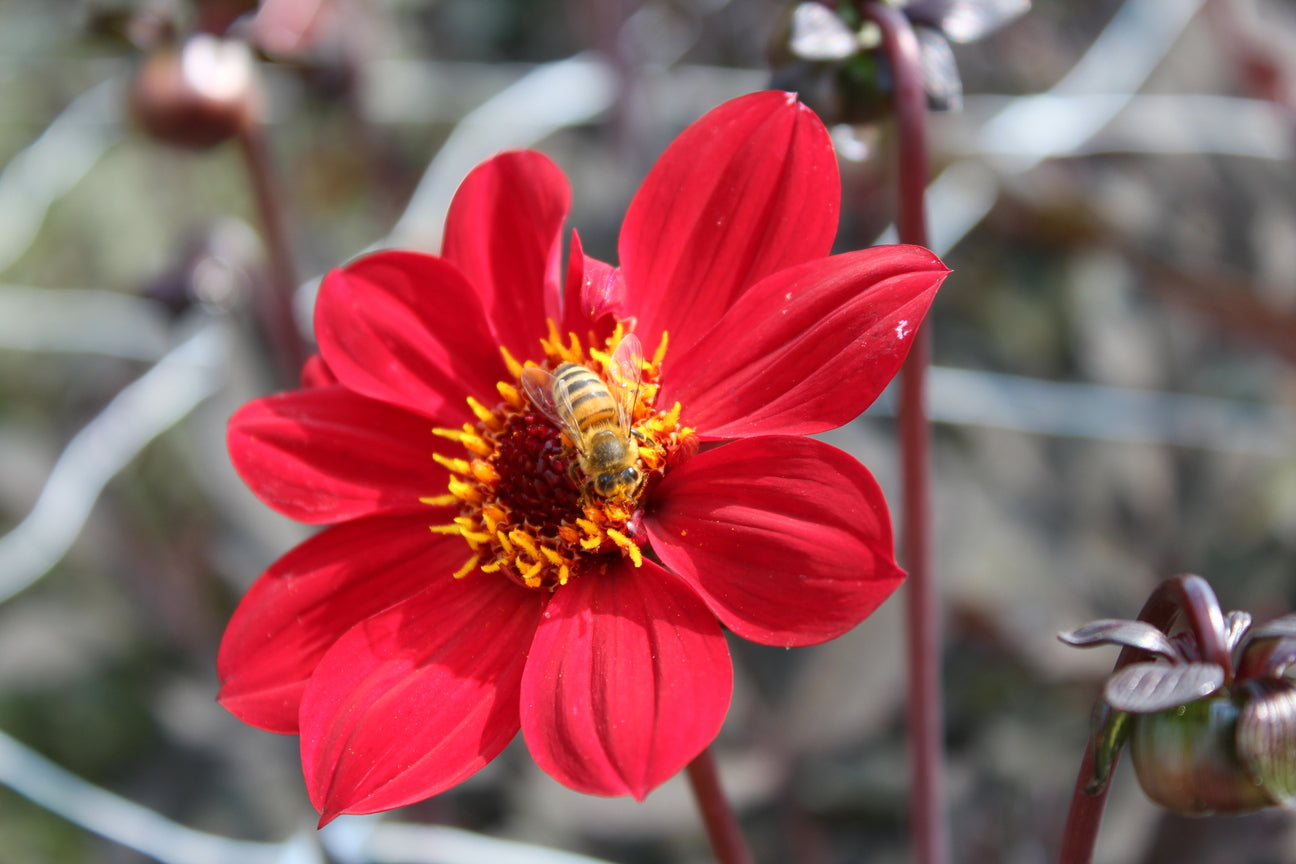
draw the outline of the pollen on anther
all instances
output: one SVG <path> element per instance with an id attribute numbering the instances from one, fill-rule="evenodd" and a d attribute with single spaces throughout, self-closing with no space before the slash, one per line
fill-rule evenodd
<path id="1" fill-rule="evenodd" d="M 452 476 L 448 482 L 448 487 L 451 493 L 458 499 L 465 502 L 476 504 L 482 503 L 483 499 L 482 495 L 475 485 Z"/>
<path id="2" fill-rule="evenodd" d="M 473 555 L 457 570 L 452 574 L 454 579 L 461 579 L 469 574 L 478 566 L 480 559 L 480 555 Z"/>
<path id="3" fill-rule="evenodd" d="M 510 375 L 514 378 L 520 377 L 523 366 L 514 358 L 509 350 L 504 346 L 500 346 L 500 352 Z"/>
<path id="4" fill-rule="evenodd" d="M 423 497 L 419 498 L 420 503 L 432 506 L 443 506 L 455 504 L 458 500 L 453 494 L 446 493 L 441 495 L 435 496 Z"/>
<path id="5" fill-rule="evenodd" d="M 530 587 L 539 587 L 541 583 L 539 577 L 540 572 L 543 568 L 543 562 L 537 561 L 523 572 L 521 574 L 523 581 Z"/>
<path id="6" fill-rule="evenodd" d="M 432 458 L 438 464 L 457 474 L 466 475 L 470 472 L 470 466 L 468 460 L 457 458 L 447 457 L 439 453 L 433 453 Z"/>
<path id="7" fill-rule="evenodd" d="M 499 482 L 500 476 L 494 467 L 489 463 L 480 459 L 476 459 L 471 462 L 470 468 L 473 477 L 481 483 L 493 485 Z"/>
<path id="8" fill-rule="evenodd" d="M 616 529 L 608 528 L 604 532 L 608 538 L 612 540 L 616 545 L 624 550 L 630 557 L 634 566 L 639 568 L 642 564 L 642 553 L 638 545 L 630 538 Z"/>
<path id="9" fill-rule="evenodd" d="M 541 554 L 530 536 L 525 532 L 518 529 L 509 532 L 509 537 L 511 541 L 526 552 L 534 559 L 539 559 Z"/>
<path id="10" fill-rule="evenodd" d="M 668 344 L 668 335 L 667 331 L 663 331 L 660 341 L 652 357 L 652 365 L 660 367 L 664 359 Z"/>
<path id="11" fill-rule="evenodd" d="M 470 409 L 480 422 L 487 428 L 493 431 L 497 431 L 502 425 L 500 418 L 492 411 L 481 404 L 478 400 L 471 396 L 466 399 Z"/>
<path id="12" fill-rule="evenodd" d="M 526 403 L 517 388 L 506 382 L 497 382 L 497 390 L 500 395 L 510 406 L 519 411 L 523 409 Z"/>

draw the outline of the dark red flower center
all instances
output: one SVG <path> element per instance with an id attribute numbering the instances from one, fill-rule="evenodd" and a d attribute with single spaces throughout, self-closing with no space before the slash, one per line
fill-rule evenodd
<path id="1" fill-rule="evenodd" d="M 499 500 L 540 537 L 556 537 L 560 528 L 580 506 L 581 493 L 571 475 L 571 469 L 576 463 L 571 457 L 570 446 L 563 443 L 562 435 L 554 425 L 536 411 L 510 416 L 496 452 L 495 467 L 501 478 L 495 492 Z"/>
<path id="2" fill-rule="evenodd" d="M 433 454 L 436 461 L 451 470 L 447 494 L 424 499 L 427 504 L 455 505 L 460 514 L 449 524 L 431 526 L 432 532 L 462 535 L 471 555 L 455 575 L 457 579 L 476 571 L 502 574 L 532 589 L 553 589 L 581 573 L 602 569 L 618 558 L 629 557 L 636 567 L 642 564 L 642 533 L 638 530 L 640 499 L 660 480 L 678 452 L 692 444 L 693 431 L 680 425 L 678 403 L 665 412 L 655 408 L 660 365 L 665 352 L 665 338 L 651 360 L 641 360 L 640 382 L 627 403 L 628 430 L 609 432 L 624 454 L 613 476 L 588 476 L 585 469 L 593 461 L 576 428 L 560 428 L 552 407 L 533 402 L 532 391 L 545 401 L 543 391 L 522 386 L 523 377 L 550 379 L 568 377 L 602 395 L 612 377 L 612 347 L 620 341 L 621 327 L 599 348 L 585 349 L 575 333 L 562 340 L 551 321 L 549 338 L 542 339 L 543 361 L 525 367 L 500 348 L 514 379 L 497 383 L 498 401 L 491 409 L 475 398 L 467 400 L 478 421 L 456 429 L 435 429 L 433 433 L 463 445 L 465 455 Z M 533 366 L 548 374 L 524 372 Z"/>

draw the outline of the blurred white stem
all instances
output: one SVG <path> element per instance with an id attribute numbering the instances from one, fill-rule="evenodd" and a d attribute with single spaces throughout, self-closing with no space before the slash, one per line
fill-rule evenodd
<path id="1" fill-rule="evenodd" d="M 0 603 L 23 590 L 55 565 L 64 555 L 79 534 L 95 502 L 109 480 L 141 451 L 149 442 L 178 421 L 220 385 L 227 346 L 218 324 L 208 324 L 166 355 L 143 376 L 122 390 L 94 419 L 72 438 L 58 459 L 29 515 L 0 540 Z"/>
<path id="2" fill-rule="evenodd" d="M 0 731 L 0 783 L 32 801 L 86 829 L 166 864 L 315 864 L 322 859 L 307 838 L 283 844 L 270 844 L 235 840 L 194 830 L 173 822 L 150 810 L 91 784 L 46 759 Z"/>
<path id="3" fill-rule="evenodd" d="M 122 135 L 120 123 L 123 81 L 118 75 L 85 91 L 72 100 L 36 140 L 10 160 L 0 171 L 0 272 L 6 270 L 26 252 L 37 235 L 50 206 L 79 182 Z"/>

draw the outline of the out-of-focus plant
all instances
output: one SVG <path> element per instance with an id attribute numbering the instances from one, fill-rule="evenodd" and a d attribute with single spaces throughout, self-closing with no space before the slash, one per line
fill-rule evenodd
<path id="1" fill-rule="evenodd" d="M 890 116 L 896 78 L 882 46 L 882 31 L 856 8 L 855 3 L 828 4 L 811 0 L 790 5 L 775 31 L 770 48 L 774 87 L 794 90 L 829 123 L 871 124 Z M 922 79 L 930 111 L 958 110 L 962 103 L 962 83 L 950 43 L 964 43 L 978 40 L 1028 11 L 1030 0 L 916 0 L 886 4 L 899 8 L 911 24 L 919 44 Z"/>

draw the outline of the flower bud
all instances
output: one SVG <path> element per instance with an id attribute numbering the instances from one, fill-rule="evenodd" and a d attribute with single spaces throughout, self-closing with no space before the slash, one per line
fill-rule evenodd
<path id="1" fill-rule="evenodd" d="M 1237 746 L 1239 757 L 1257 784 L 1262 787 L 1273 802 L 1289 809 L 1296 809 L 1296 688 L 1290 681 L 1277 679 L 1255 679 L 1242 685 L 1250 697 L 1238 721 Z"/>
<path id="2" fill-rule="evenodd" d="M 1239 719 L 1246 710 L 1248 698 L 1245 693 L 1231 695 L 1220 694 L 1156 713 L 1134 715 L 1129 743 L 1132 762 L 1143 791 L 1156 803 L 1183 815 L 1236 814 L 1248 812 L 1278 803 L 1239 755 Z M 1287 763 L 1293 754 L 1287 747 Z"/>
<path id="3" fill-rule="evenodd" d="M 131 85 L 130 106 L 135 119 L 148 134 L 169 144 L 194 149 L 206 149 L 233 137 L 257 120 L 259 108 L 253 57 L 246 44 L 199 33 L 187 40 L 180 48 L 166 47 L 151 53 L 137 71 Z"/>

